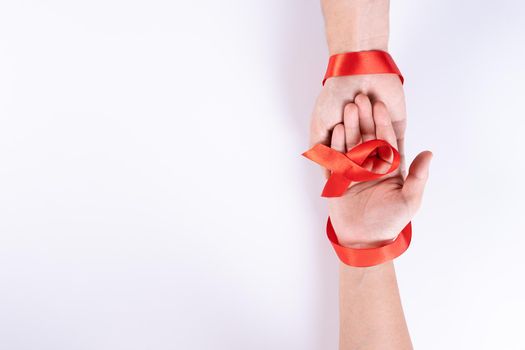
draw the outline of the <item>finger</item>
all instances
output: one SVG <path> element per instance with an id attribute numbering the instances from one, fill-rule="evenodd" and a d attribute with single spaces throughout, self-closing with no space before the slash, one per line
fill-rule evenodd
<path id="1" fill-rule="evenodd" d="M 346 143 L 346 148 L 348 151 L 361 142 L 361 134 L 359 124 L 359 120 L 358 107 L 354 103 L 350 103 L 345 106 L 344 113 L 344 123 Z"/>
<path id="2" fill-rule="evenodd" d="M 359 116 L 360 129 L 362 137 L 363 142 L 375 139 L 375 128 L 372 111 L 372 106 L 369 97 L 363 94 L 358 94 L 354 100 L 358 108 Z"/>
<path id="3" fill-rule="evenodd" d="M 317 101 L 310 122 L 310 145 L 312 146 L 318 144 L 330 145 L 331 141 L 331 131 L 335 126 L 343 121 L 343 114 L 344 104 L 337 101 L 332 101 L 323 91 Z M 323 172 L 326 179 L 330 176 L 330 171 L 325 168 Z"/>
<path id="4" fill-rule="evenodd" d="M 331 145 L 332 148 L 340 152 L 346 152 L 345 137 L 345 128 L 343 124 L 337 124 L 333 130 L 332 134 Z"/>
<path id="5" fill-rule="evenodd" d="M 410 166 L 409 172 L 403 187 L 402 192 L 408 203 L 412 213 L 415 213 L 419 208 L 422 198 L 424 190 L 429 174 L 429 168 L 433 154 L 429 151 L 424 151 L 416 157 Z"/>
<path id="6" fill-rule="evenodd" d="M 391 113 L 391 117 L 392 123 L 397 139 L 397 147 L 401 157 L 400 166 L 399 168 L 402 175 L 404 178 L 406 175 L 406 165 L 404 141 L 405 141 L 404 137 L 406 128 L 406 110 L 403 103 L 398 103 L 401 107 L 396 108 L 394 107 L 390 109 Z M 399 108 L 400 108 L 401 112 L 399 114 Z M 398 115 L 395 115 L 396 111 Z"/>
<path id="7" fill-rule="evenodd" d="M 406 174 L 406 159 L 404 151 L 405 150 L 404 143 L 404 137 L 399 138 L 398 136 L 397 141 L 398 151 L 400 155 L 400 163 L 399 170 L 403 178 L 405 178 Z"/>
<path id="8" fill-rule="evenodd" d="M 373 116 L 375 125 L 376 137 L 377 139 L 381 139 L 386 141 L 393 147 L 397 149 L 397 142 L 396 137 L 388 110 L 383 102 L 378 101 L 373 104 Z M 393 153 L 390 148 L 383 147 L 379 148 L 377 153 L 378 159 L 374 168 L 374 171 L 381 172 L 386 172 L 390 166 L 390 164 L 393 160 Z M 390 176 L 395 176 L 401 172 L 397 171 Z"/>
<path id="9" fill-rule="evenodd" d="M 397 149 L 397 142 L 396 135 L 393 128 L 391 120 L 390 115 L 384 103 L 379 101 L 373 104 L 373 119 L 375 124 L 375 128 L 376 138 L 384 140 Z M 388 151 L 388 156 L 390 153 Z M 383 160 L 388 160 L 387 158 Z"/>

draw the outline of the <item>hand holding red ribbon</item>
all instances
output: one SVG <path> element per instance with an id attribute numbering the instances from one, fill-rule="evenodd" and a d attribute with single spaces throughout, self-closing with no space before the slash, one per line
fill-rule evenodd
<path id="1" fill-rule="evenodd" d="M 375 139 L 360 144 L 344 154 L 324 145 L 319 144 L 302 154 L 306 157 L 332 171 L 323 191 L 323 197 L 339 197 L 343 195 L 353 181 L 368 181 L 378 179 L 385 175 L 393 172 L 399 167 L 400 157 L 396 149 L 386 141 Z M 395 258 L 403 253 L 409 246 L 412 232 L 410 223 L 404 228 L 399 236 L 392 242 L 379 247 L 360 249 L 351 248 L 340 245 L 336 234 L 329 217 L 327 227 L 327 234 L 340 260 L 346 264 L 357 267 L 373 266 Z M 379 159 L 372 155 L 376 152 L 379 152 L 381 148 L 388 150 L 393 154 L 393 161 L 386 173 L 375 173 L 362 167 L 363 163 L 368 159 L 372 160 L 372 169 Z"/>
<path id="2" fill-rule="evenodd" d="M 400 154 L 387 141 L 375 139 L 360 144 L 344 154 L 324 145 L 319 144 L 302 154 L 307 158 L 327 168 L 332 171 L 321 196 L 328 197 L 339 197 L 343 195 L 353 181 L 368 181 L 377 179 L 398 169 L 400 161 Z M 412 232 L 410 223 L 403 229 L 401 233 L 393 242 L 379 247 L 360 249 L 345 247 L 340 244 L 329 217 L 327 223 L 327 235 L 341 261 L 348 265 L 359 267 L 373 266 L 395 258 L 403 253 L 409 246 Z M 362 167 L 363 163 L 368 159 L 372 160 L 372 169 L 379 159 L 373 156 L 374 152 L 379 152 L 381 148 L 388 150 L 393 154 L 393 160 L 390 167 L 386 173 L 375 173 Z"/>
<path id="3" fill-rule="evenodd" d="M 401 157 L 396 149 L 395 134 L 385 105 L 380 102 L 375 102 L 372 115 L 365 114 L 359 115 L 357 108 L 350 103 L 350 108 L 345 108 L 345 124 L 336 125 L 332 133 L 332 148 L 318 144 L 303 155 L 332 171 L 324 189 L 323 197 L 338 197 L 329 201 L 331 219 L 327 224 L 327 234 L 338 257 L 345 264 L 358 267 L 374 266 L 393 259 L 402 254 L 408 247 L 411 241 L 411 227 L 410 220 L 419 207 L 427 176 L 431 156 L 431 152 L 422 152 L 413 162 L 406 180 L 398 171 Z M 391 175 L 369 184 L 369 180 L 377 180 L 387 175 Z M 364 138 L 369 140 L 364 142 L 359 142 Z M 337 231 L 332 227 L 332 220 Z M 372 136 L 378 138 L 370 140 Z M 361 182 L 350 186 L 354 182 Z"/>

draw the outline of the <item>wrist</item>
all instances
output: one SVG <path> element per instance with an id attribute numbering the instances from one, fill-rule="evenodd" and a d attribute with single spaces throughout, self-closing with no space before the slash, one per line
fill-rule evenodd
<path id="1" fill-rule="evenodd" d="M 359 287 L 364 285 L 362 283 L 366 281 L 365 279 L 375 276 L 379 277 L 383 275 L 387 271 L 391 270 L 394 266 L 393 261 L 387 261 L 383 263 L 378 265 L 366 267 L 356 267 L 344 264 L 343 262 L 339 262 L 339 269 L 340 279 L 344 279 L 349 282 L 353 282 L 354 287 Z M 358 291 L 354 288 L 352 289 L 344 289 L 349 291 L 351 290 Z"/>
<path id="2" fill-rule="evenodd" d="M 375 50 L 379 50 L 383 51 L 388 52 L 388 34 L 384 34 L 382 35 L 373 37 L 355 38 L 350 35 L 343 37 L 344 38 L 339 37 L 336 39 L 328 39 L 328 47 L 330 56 L 343 53 Z"/>
<path id="3" fill-rule="evenodd" d="M 347 52 L 374 50 L 388 51 L 389 25 L 389 0 L 323 0 L 322 4 L 325 21 L 325 26 L 326 34 L 330 55 Z"/>
<path id="4" fill-rule="evenodd" d="M 356 239 L 348 238 L 344 239 L 338 237 L 339 243 L 343 246 L 348 248 L 359 249 L 375 248 L 383 246 L 389 244 L 393 242 L 395 238 L 394 239 L 378 240 Z"/>

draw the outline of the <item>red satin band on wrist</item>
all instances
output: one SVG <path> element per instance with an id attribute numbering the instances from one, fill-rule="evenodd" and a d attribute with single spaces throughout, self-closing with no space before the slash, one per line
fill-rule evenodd
<path id="1" fill-rule="evenodd" d="M 412 232 L 411 224 L 410 221 L 394 241 L 388 244 L 379 247 L 358 249 L 346 247 L 340 245 L 333 227 L 329 218 L 328 217 L 327 226 L 327 235 L 337 255 L 341 261 L 347 265 L 358 267 L 366 267 L 375 266 L 388 261 L 395 259 L 407 250 L 411 242 Z"/>
<path id="2" fill-rule="evenodd" d="M 394 171 L 398 168 L 400 161 L 400 156 L 397 150 L 391 146 L 387 141 L 375 139 L 365 142 L 353 148 L 345 154 L 338 152 L 331 148 L 321 144 L 317 144 L 302 155 L 328 169 L 332 172 L 322 192 L 322 197 L 338 197 L 343 195 L 352 182 L 357 181 L 368 181 L 381 178 L 381 177 Z M 382 153 L 389 152 L 393 155 L 393 160 L 390 167 L 386 173 L 375 173 L 365 169 L 362 166 L 368 158 L 374 163 L 382 161 L 371 154 L 377 151 Z"/>
<path id="3" fill-rule="evenodd" d="M 396 170 L 400 163 L 400 156 L 397 150 L 384 140 L 371 140 L 356 146 L 345 154 L 336 151 L 324 145 L 318 144 L 303 154 L 307 158 L 331 170 L 331 174 L 324 188 L 322 196 L 327 197 L 338 197 L 343 195 L 353 181 L 368 181 L 377 179 Z M 327 228 L 327 234 L 337 255 L 342 262 L 350 266 L 363 267 L 375 266 L 398 257 L 407 249 L 410 244 L 412 232 L 410 221 L 394 241 L 379 247 L 359 249 L 346 247 L 340 245 L 336 234 L 329 218 L 328 217 Z M 386 156 L 389 151 L 393 159 L 390 167 L 386 173 L 375 173 L 362 167 L 366 160 L 372 160 L 374 169 L 375 162 L 383 161 L 375 156 L 376 152 Z"/>
<path id="4" fill-rule="evenodd" d="M 342 76 L 368 74 L 397 74 L 403 84 L 404 78 L 389 53 L 378 50 L 372 50 L 370 51 L 364 51 L 343 53 L 334 55 L 330 57 L 326 73 L 323 82 L 323 86 L 328 78 Z"/>

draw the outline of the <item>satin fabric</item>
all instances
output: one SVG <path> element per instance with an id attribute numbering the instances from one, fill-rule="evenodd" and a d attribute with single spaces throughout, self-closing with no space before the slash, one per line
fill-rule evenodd
<path id="1" fill-rule="evenodd" d="M 303 153 L 303 156 L 323 166 L 331 171 L 331 175 L 326 183 L 322 193 L 322 197 L 341 197 L 353 181 L 368 181 L 377 179 L 396 170 L 399 166 L 400 158 L 398 151 L 387 142 L 383 140 L 376 139 L 365 142 L 358 145 L 345 154 L 339 152 L 331 148 L 321 144 L 317 144 L 309 150 Z M 372 155 L 378 152 L 382 154 L 393 153 L 393 160 L 390 167 L 386 173 L 375 173 L 364 168 L 362 166 L 367 159 L 371 159 L 375 164 L 379 159 Z"/>
<path id="2" fill-rule="evenodd" d="M 327 225 L 327 235 L 337 255 L 341 261 L 347 265 L 358 267 L 366 267 L 375 266 L 388 261 L 395 259 L 406 251 L 410 245 L 412 234 L 412 229 L 410 221 L 408 224 L 401 232 L 395 240 L 390 243 L 379 247 L 358 249 L 346 247 L 339 244 L 335 231 L 331 223 L 330 218 L 328 218 Z"/>
<path id="3" fill-rule="evenodd" d="M 327 79 L 332 77 L 352 75 L 371 74 L 397 74 L 403 84 L 404 79 L 400 71 L 389 53 L 379 50 L 373 50 L 369 51 L 364 51 L 343 53 L 334 55 L 330 57 L 325 76 L 322 83 L 324 85 Z"/>

